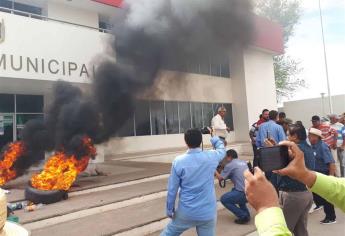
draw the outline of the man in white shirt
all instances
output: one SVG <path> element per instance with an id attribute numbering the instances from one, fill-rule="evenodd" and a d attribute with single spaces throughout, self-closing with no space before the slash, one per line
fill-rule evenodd
<path id="1" fill-rule="evenodd" d="M 226 146 L 226 140 L 228 133 L 230 130 L 225 123 L 224 118 L 226 114 L 226 108 L 222 106 L 218 108 L 218 114 L 212 118 L 211 124 L 213 132 L 214 135 L 219 137 L 224 143 Z"/>

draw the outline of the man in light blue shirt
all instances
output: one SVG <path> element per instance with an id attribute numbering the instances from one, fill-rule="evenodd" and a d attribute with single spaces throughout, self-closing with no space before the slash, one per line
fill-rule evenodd
<path id="1" fill-rule="evenodd" d="M 265 139 L 269 139 L 274 141 L 277 144 L 282 141 L 286 140 L 286 135 L 282 127 L 276 123 L 278 116 L 278 112 L 274 110 L 273 110 L 269 112 L 269 121 L 264 123 L 263 124 L 259 126 L 259 129 L 258 134 L 256 140 L 256 145 L 258 148 L 263 147 L 265 147 Z"/>
<path id="2" fill-rule="evenodd" d="M 186 153 L 178 157 L 173 161 L 168 185 L 167 206 L 167 216 L 172 219 L 160 236 L 176 236 L 181 234 L 190 228 L 196 227 L 197 232 L 199 236 L 211 236 L 215 235 L 216 217 L 217 209 L 214 182 L 214 175 L 218 164 L 222 161 L 225 156 L 225 152 L 224 143 L 217 137 L 212 137 L 211 142 L 215 150 L 203 151 L 200 147 L 202 140 L 202 135 L 200 131 L 196 129 L 190 129 L 185 134 L 185 141 L 189 149 Z M 177 210 L 175 212 L 175 201 L 179 189 L 179 198 Z"/>
<path id="3" fill-rule="evenodd" d="M 273 143 L 277 144 L 287 139 L 284 131 L 281 125 L 280 125 L 276 123 L 278 119 L 278 112 L 272 109 L 269 113 L 269 121 L 266 122 L 259 126 L 258 137 L 257 135 L 256 144 L 258 148 L 266 147 L 265 146 L 265 140 L 267 139 Z M 275 187 L 278 191 L 280 176 L 271 172 L 265 172 L 266 176 L 271 182 Z"/>

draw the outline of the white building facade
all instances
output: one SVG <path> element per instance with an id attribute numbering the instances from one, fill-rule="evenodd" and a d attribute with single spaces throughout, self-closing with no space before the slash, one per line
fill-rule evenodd
<path id="1" fill-rule="evenodd" d="M 19 139 L 21 130 L 27 121 L 34 118 L 43 118 L 44 107 L 48 105 L 51 98 L 51 90 L 55 80 L 64 80 L 86 89 L 92 78 L 94 68 L 100 59 L 107 56 L 109 39 L 114 36 L 107 33 L 111 27 L 110 20 L 112 15 L 121 11 L 119 0 L 93 0 L 77 1 L 39 0 L 0 0 L 0 127 L 0 145 Z M 159 78 L 159 97 L 152 99 L 148 97 L 141 100 L 133 118 L 129 120 L 121 133 L 121 138 L 114 138 L 106 144 L 106 154 L 128 153 L 180 147 L 184 145 L 183 132 L 190 127 L 201 128 L 210 124 L 210 120 L 220 105 L 224 105 L 228 111 L 226 122 L 232 129 L 228 142 L 237 142 L 248 141 L 248 131 L 250 124 L 256 121 L 263 108 L 277 109 L 273 65 L 273 56 L 283 53 L 282 31 L 280 26 L 261 18 L 256 18 L 257 38 L 251 47 L 232 53 L 226 63 L 221 65 L 209 63 L 205 67 L 188 71 L 183 77 L 185 85 L 183 89 L 175 86 L 168 71 Z"/>

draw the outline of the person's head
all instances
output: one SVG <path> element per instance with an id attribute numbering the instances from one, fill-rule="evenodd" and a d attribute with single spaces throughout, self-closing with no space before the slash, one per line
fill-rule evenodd
<path id="1" fill-rule="evenodd" d="M 295 124 L 297 125 L 304 126 L 302 121 L 296 121 Z"/>
<path id="2" fill-rule="evenodd" d="M 329 120 L 330 118 L 330 123 L 333 124 L 337 123 L 339 120 L 339 116 L 336 114 L 330 114 L 332 115 L 328 115 Z"/>
<path id="3" fill-rule="evenodd" d="M 226 153 L 226 157 L 228 161 L 232 161 L 234 159 L 238 159 L 238 155 L 236 151 L 232 149 L 229 149 Z"/>
<path id="4" fill-rule="evenodd" d="M 277 121 L 278 116 L 278 112 L 275 110 L 271 110 L 269 113 L 269 119 L 275 121 Z"/>
<path id="5" fill-rule="evenodd" d="M 339 121 L 341 123 L 345 125 L 345 114 L 344 112 L 341 116 L 341 117 Z"/>
<path id="6" fill-rule="evenodd" d="M 269 110 L 268 109 L 264 109 L 262 112 L 262 118 L 267 121 L 268 119 L 269 121 Z"/>
<path id="7" fill-rule="evenodd" d="M 315 128 L 310 128 L 309 131 L 308 138 L 311 144 L 314 145 L 318 143 L 323 138 L 322 133 L 321 131 Z"/>
<path id="8" fill-rule="evenodd" d="M 259 116 L 259 119 L 262 119 L 263 117 L 263 115 L 261 113 Z"/>
<path id="9" fill-rule="evenodd" d="M 222 106 L 218 108 L 218 113 L 223 119 L 225 117 L 226 113 L 226 108 L 223 106 Z"/>
<path id="10" fill-rule="evenodd" d="M 294 124 L 289 126 L 289 131 L 288 140 L 295 143 L 300 143 L 298 142 L 305 141 L 307 138 L 307 133 L 305 127 L 302 125 Z"/>
<path id="11" fill-rule="evenodd" d="M 278 117 L 279 115 L 279 120 L 282 121 L 286 118 L 286 113 L 282 112 L 279 112 L 279 113 Z"/>
<path id="12" fill-rule="evenodd" d="M 319 116 L 315 115 L 314 115 L 311 120 L 312 122 L 312 126 L 315 128 L 319 127 L 321 123 L 321 120 Z"/>
<path id="13" fill-rule="evenodd" d="M 201 146 L 202 140 L 202 134 L 200 130 L 198 129 L 189 129 L 185 132 L 184 136 L 185 142 L 188 147 L 192 149 L 195 148 L 199 148 Z"/>
<path id="14" fill-rule="evenodd" d="M 284 118 L 281 122 L 282 122 L 282 125 L 285 132 L 286 134 L 289 130 L 289 126 L 293 124 L 293 121 L 292 120 L 288 118 Z"/>

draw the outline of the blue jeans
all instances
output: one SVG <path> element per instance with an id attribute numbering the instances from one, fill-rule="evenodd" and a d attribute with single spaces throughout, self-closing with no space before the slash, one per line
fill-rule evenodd
<path id="1" fill-rule="evenodd" d="M 177 236 L 181 235 L 184 231 L 187 231 L 188 229 L 196 227 L 197 235 L 200 236 L 215 236 L 216 219 L 216 215 L 214 219 L 207 221 L 200 221 L 190 220 L 182 216 L 177 211 L 175 214 L 174 218 L 172 219 L 164 230 L 160 235 L 161 236 Z"/>
<path id="2" fill-rule="evenodd" d="M 250 214 L 248 209 L 246 205 L 247 201 L 246 197 L 244 192 L 239 191 L 233 188 L 231 192 L 226 193 L 222 196 L 220 200 L 222 204 L 238 218 L 241 219 L 246 219 L 250 218 Z"/>

